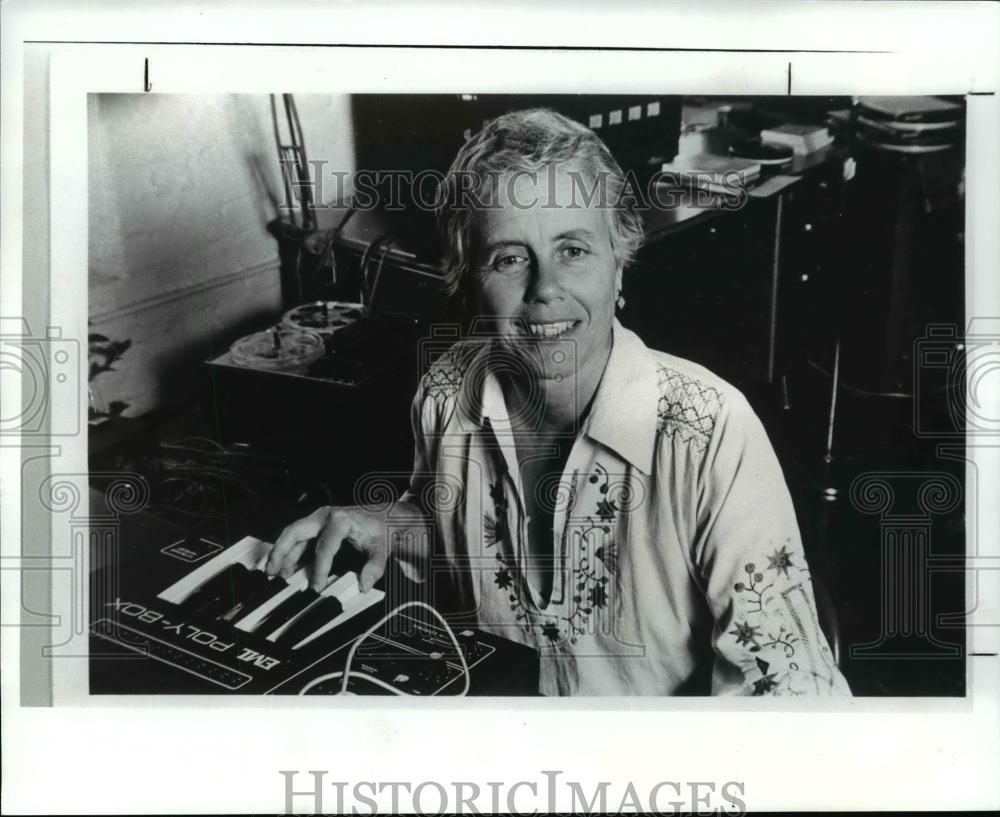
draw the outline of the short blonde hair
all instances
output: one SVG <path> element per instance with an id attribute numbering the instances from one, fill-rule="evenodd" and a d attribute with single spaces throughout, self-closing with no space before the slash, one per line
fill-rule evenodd
<path id="1" fill-rule="evenodd" d="M 488 179 L 519 171 L 532 173 L 553 165 L 571 163 L 607 185 L 601 190 L 605 200 L 613 202 L 611 224 L 611 246 L 617 264 L 623 268 L 633 260 L 643 238 L 643 222 L 625 194 L 627 179 L 619 164 L 603 142 L 592 130 L 550 109 L 534 108 L 504 114 L 486 122 L 480 131 L 470 137 L 459 151 L 447 174 L 438 198 L 437 213 L 445 250 L 445 289 L 452 296 L 464 287 L 470 267 L 473 220 L 475 209 L 467 205 L 469 200 L 484 194 Z"/>

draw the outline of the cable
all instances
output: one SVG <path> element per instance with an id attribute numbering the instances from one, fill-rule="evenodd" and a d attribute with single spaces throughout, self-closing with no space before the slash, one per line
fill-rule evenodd
<path id="1" fill-rule="evenodd" d="M 390 237 L 385 240 L 381 246 L 381 253 L 374 277 L 371 284 L 368 289 L 369 309 L 370 311 L 374 304 L 374 299 L 380 279 L 384 263 L 389 250 L 395 242 L 394 237 Z"/>
<path id="2" fill-rule="evenodd" d="M 200 442 L 207 443 L 209 447 L 220 453 L 229 453 L 225 447 L 217 441 L 205 436 L 190 436 L 170 441 L 164 441 L 160 443 L 160 448 L 172 449 L 189 450 L 196 451 L 200 453 L 210 453 L 205 449 L 186 444 L 188 443 Z"/>
<path id="3" fill-rule="evenodd" d="M 839 380 L 838 386 L 851 392 L 862 396 L 891 398 L 902 399 L 913 399 L 913 394 L 902 392 L 882 392 L 865 390 L 851 385 L 842 380 Z M 831 377 L 831 373 L 812 360 L 808 360 L 808 365 L 827 377 Z"/>
<path id="4" fill-rule="evenodd" d="M 381 242 L 387 238 L 388 234 L 383 233 L 374 239 L 364 250 L 362 254 L 359 266 L 361 296 L 363 305 L 369 307 L 367 296 L 367 267 L 369 263 L 369 257 Z"/>
<path id="5" fill-rule="evenodd" d="M 362 306 L 368 309 L 369 305 L 367 287 L 367 268 L 369 264 L 369 257 L 375 248 L 386 236 L 380 235 L 365 248 L 362 254 L 359 265 L 360 289 Z"/>
<path id="6" fill-rule="evenodd" d="M 370 681 L 398 695 L 409 695 L 409 694 L 367 674 L 350 671 L 358 647 L 379 628 L 404 610 L 413 607 L 418 607 L 428 610 L 442 625 L 456 649 L 464 676 L 464 686 L 458 697 L 467 695 L 471 684 L 471 674 L 463 651 L 451 627 L 439 611 L 423 601 L 409 601 L 398 606 L 384 616 L 356 639 L 349 650 L 343 671 L 328 674 L 312 680 L 299 692 L 303 696 L 308 690 L 325 681 L 340 677 L 342 681 L 339 694 L 347 694 L 347 686 L 350 678 L 355 677 Z"/>
<path id="7" fill-rule="evenodd" d="M 361 643 L 374 633 L 377 629 L 403 610 L 413 607 L 419 607 L 427 610 L 440 621 L 455 647 L 462 666 L 465 679 L 465 683 L 462 691 L 458 696 L 465 696 L 469 691 L 471 679 L 470 672 L 463 652 L 450 626 L 438 610 L 424 602 L 418 601 L 410 601 L 398 606 L 370 628 L 353 643 L 349 651 L 345 665 L 341 688 L 341 693 L 346 692 L 350 673 L 350 668 L 357 650 Z"/>
<path id="8" fill-rule="evenodd" d="M 407 696 L 407 693 L 385 682 L 364 673 L 353 671 L 349 673 L 348 677 L 362 679 L 370 682 L 388 690 L 399 696 Z M 344 676 L 343 672 L 338 671 L 321 676 L 309 682 L 298 694 L 302 696 L 306 695 L 309 690 L 323 683 Z"/>
<path id="9" fill-rule="evenodd" d="M 345 213 L 334 229 L 333 233 L 335 237 L 339 235 L 349 221 L 358 210 L 352 203 L 348 207 Z"/>

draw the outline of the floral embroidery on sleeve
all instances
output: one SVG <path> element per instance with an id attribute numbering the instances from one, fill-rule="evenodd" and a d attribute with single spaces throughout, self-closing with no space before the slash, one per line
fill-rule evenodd
<path id="1" fill-rule="evenodd" d="M 743 567 L 746 579 L 732 583 L 734 614 L 732 625 L 725 635 L 737 649 L 736 660 L 742 670 L 753 695 L 814 694 L 823 689 L 830 690 L 836 686 L 838 673 L 816 617 L 814 604 L 807 590 L 809 572 L 799 554 L 789 550 L 790 540 L 764 554 L 768 565 L 760 570 L 755 562 L 746 562 Z"/>
<path id="2" fill-rule="evenodd" d="M 734 583 L 734 590 L 738 593 L 746 593 L 751 604 L 757 606 L 750 612 L 762 612 L 764 605 L 764 599 L 765 593 L 773 587 L 773 583 L 764 585 L 764 577 L 762 573 L 756 571 L 756 565 L 748 562 L 745 566 L 745 570 L 748 575 L 748 583 L 738 582 Z"/>
<path id="3" fill-rule="evenodd" d="M 791 560 L 791 554 L 788 553 L 784 545 L 780 549 L 776 549 L 773 554 L 767 556 L 769 563 L 768 568 L 782 574 L 787 578 L 789 568 L 795 567 Z"/>

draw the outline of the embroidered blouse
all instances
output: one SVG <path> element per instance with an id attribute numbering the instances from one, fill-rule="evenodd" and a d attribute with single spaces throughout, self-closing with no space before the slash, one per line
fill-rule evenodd
<path id="1" fill-rule="evenodd" d="M 445 581 L 462 608 L 482 628 L 540 649 L 540 693 L 551 695 L 793 694 L 798 695 L 850 695 L 820 626 L 798 527 L 782 471 L 759 419 L 739 391 L 699 365 L 649 348 L 615 321 L 611 354 L 589 411 L 575 435 L 562 478 L 541 488 L 553 508 L 554 579 L 545 603 L 527 578 L 526 507 L 515 445 L 501 387 L 490 367 L 490 340 L 460 340 L 428 369 L 414 399 L 415 466 L 407 496 L 434 519 L 431 563 L 419 567 L 430 593 Z"/>

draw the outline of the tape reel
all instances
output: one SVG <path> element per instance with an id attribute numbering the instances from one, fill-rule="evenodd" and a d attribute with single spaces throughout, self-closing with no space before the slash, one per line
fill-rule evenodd
<path id="1" fill-rule="evenodd" d="M 316 333 L 282 327 L 271 329 L 242 338 L 231 346 L 232 361 L 237 365 L 260 370 L 304 373 L 309 366 L 326 355 L 323 337 Z"/>
<path id="2" fill-rule="evenodd" d="M 353 324 L 364 315 L 363 305 L 356 303 L 333 301 L 316 301 L 298 306 L 290 310 L 283 316 L 282 325 L 289 329 L 317 333 L 326 337 Z"/>

